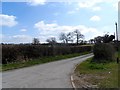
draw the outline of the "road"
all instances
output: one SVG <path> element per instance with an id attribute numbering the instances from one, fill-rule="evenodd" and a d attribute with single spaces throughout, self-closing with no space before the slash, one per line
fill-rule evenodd
<path id="1" fill-rule="evenodd" d="M 89 55 L 83 55 L 81 56 L 68 59 L 64 59 L 64 60 L 52 62 L 44 64 L 32 66 L 30 67 L 18 69 L 14 70 L 6 71 L 2 73 L 2 88 L 72 88 L 72 86 L 70 80 L 70 76 L 73 72 L 73 68 L 74 70 L 75 65 L 87 59 L 88 58 L 94 56 L 91 54 L 87 54 Z"/>

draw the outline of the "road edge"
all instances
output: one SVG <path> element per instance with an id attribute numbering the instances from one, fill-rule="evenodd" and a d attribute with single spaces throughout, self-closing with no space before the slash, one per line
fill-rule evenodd
<path id="1" fill-rule="evenodd" d="M 75 90 L 77 90 L 77 86 L 76 88 L 73 77 L 73 74 L 75 70 L 80 63 L 75 65 L 73 70 L 70 76 L 70 80 L 73 88 Z M 91 52 L 90 54 L 92 54 Z M 86 53 L 86 55 L 87 55 L 87 54 Z"/>
<path id="2" fill-rule="evenodd" d="M 74 82 L 73 75 L 72 75 L 74 72 L 76 68 L 79 64 L 76 64 L 73 70 L 73 72 L 70 77 L 70 79 L 73 89 L 76 90 L 77 89 Z"/>

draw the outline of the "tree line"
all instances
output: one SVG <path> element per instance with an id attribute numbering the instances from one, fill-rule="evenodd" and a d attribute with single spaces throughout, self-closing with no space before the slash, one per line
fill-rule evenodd
<path id="1" fill-rule="evenodd" d="M 89 41 L 84 40 L 85 36 L 82 34 L 81 33 L 77 28 L 76 30 L 72 32 L 65 33 L 61 32 L 63 33 L 60 33 L 59 38 L 59 40 L 63 41 L 61 42 L 65 44 L 72 43 L 73 43 L 77 45 L 82 44 L 87 44 L 88 42 L 88 44 L 103 43 L 108 43 L 113 41 L 114 40 L 115 42 L 115 35 L 112 35 L 106 34 L 102 36 L 98 36 L 93 39 L 87 40 Z M 55 37 L 51 37 L 51 38 L 46 39 L 46 43 L 47 42 L 52 45 L 58 43 Z M 38 38 L 34 38 L 33 40 L 33 44 L 40 44 L 40 42 Z"/>
<path id="2" fill-rule="evenodd" d="M 83 40 L 85 36 L 82 34 L 81 33 L 77 28 L 76 30 L 72 32 L 65 33 L 61 32 L 63 33 L 60 33 L 59 38 L 60 41 L 61 39 L 62 43 L 67 44 L 70 42 L 71 43 L 75 42 L 78 46 L 79 43 L 83 43 L 84 41 Z M 51 37 L 51 38 L 46 39 L 46 43 L 47 42 L 50 44 L 56 44 L 57 42 L 55 37 Z M 34 38 L 33 40 L 33 44 L 40 44 L 40 42 L 38 38 Z"/>
<path id="3" fill-rule="evenodd" d="M 59 38 L 62 42 L 63 43 L 57 43 L 56 38 L 54 37 L 52 37 L 45 40 L 49 43 L 47 44 L 40 44 L 40 42 L 38 38 L 34 38 L 32 44 L 20 44 L 16 45 L 12 44 L 10 45 L 2 44 L 2 63 L 5 64 L 18 61 L 28 60 L 36 58 L 39 58 L 47 56 L 51 56 L 62 55 L 76 53 L 87 52 L 92 51 L 92 46 L 79 46 L 82 44 L 87 44 L 87 41 L 84 41 L 85 36 L 78 30 L 74 30 L 76 31 L 65 33 L 60 33 Z M 113 50 L 112 47 L 112 46 L 107 44 L 107 46 L 101 44 L 103 43 L 107 43 L 112 42 L 115 38 L 115 36 L 114 35 L 110 35 L 106 34 L 103 36 L 98 36 L 93 39 L 91 39 L 89 40 L 89 44 L 95 44 L 94 49 L 93 47 L 93 52 L 97 58 L 101 58 L 101 57 L 106 55 L 107 54 L 113 56 L 111 54 L 107 53 L 109 50 L 105 49 L 108 48 L 109 46 L 109 49 Z M 106 51 L 103 50 L 108 50 L 105 52 Z M 103 47 L 107 47 L 105 48 Z M 96 56 L 97 55 L 99 56 Z"/>

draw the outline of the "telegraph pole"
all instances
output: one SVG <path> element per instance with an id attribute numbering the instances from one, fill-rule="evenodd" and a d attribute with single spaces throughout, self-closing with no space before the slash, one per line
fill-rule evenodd
<path id="1" fill-rule="evenodd" d="M 117 22 L 115 22 L 116 28 L 116 38 L 117 42 L 116 40 L 117 44 L 116 42 L 117 46 L 117 54 L 119 52 L 118 41 L 118 35 L 117 26 Z M 119 53 L 117 56 L 117 63 L 119 63 Z"/>

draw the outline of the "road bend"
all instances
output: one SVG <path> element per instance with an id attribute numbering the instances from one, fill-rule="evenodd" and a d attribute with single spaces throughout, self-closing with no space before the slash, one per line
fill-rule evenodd
<path id="1" fill-rule="evenodd" d="M 18 69 L 2 72 L 2 88 L 72 88 L 72 86 L 70 80 L 70 76 L 73 72 L 73 70 L 76 64 L 82 63 L 80 62 L 87 60 L 85 59 L 89 58 L 93 56 L 93 54 L 86 54 L 88 55 L 84 55 L 72 58 L 66 59 L 65 59 L 58 61 L 42 64 L 29 67 Z"/>

